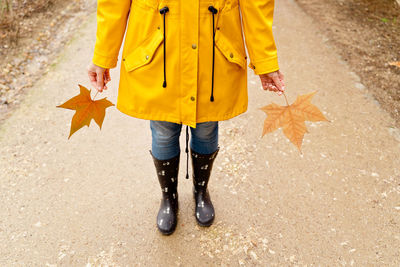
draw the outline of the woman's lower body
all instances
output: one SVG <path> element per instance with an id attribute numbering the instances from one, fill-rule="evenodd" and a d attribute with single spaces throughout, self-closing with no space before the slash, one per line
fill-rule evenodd
<path id="1" fill-rule="evenodd" d="M 180 145 L 179 140 L 182 128 L 182 124 L 178 124 L 164 121 L 150 121 L 150 126 L 152 133 L 152 153 L 157 159 L 164 160 L 172 158 L 178 155 L 180 151 Z M 192 137 L 190 140 L 190 148 L 195 151 L 202 154 L 209 154 L 215 152 L 218 147 L 218 122 L 211 121 L 213 122 L 206 122 L 197 124 L 195 128 L 190 127 Z"/>
<path id="2" fill-rule="evenodd" d="M 159 211 L 157 217 L 157 226 L 161 233 L 166 234 L 170 234 L 174 232 L 177 224 L 178 202 L 177 181 L 179 171 L 180 145 L 179 141 L 182 125 L 174 123 L 162 121 L 155 121 L 151 120 L 150 125 L 152 136 L 152 148 L 151 153 L 155 165 L 158 178 L 162 191 L 162 198 Z M 214 208 L 207 187 L 211 172 L 213 163 L 219 151 L 218 140 L 218 121 L 208 122 L 198 123 L 195 128 L 190 127 L 191 134 L 190 145 L 190 154 L 192 163 L 193 175 L 193 193 L 196 205 L 195 210 L 195 215 L 197 223 L 202 226 L 210 226 L 215 218 Z"/>

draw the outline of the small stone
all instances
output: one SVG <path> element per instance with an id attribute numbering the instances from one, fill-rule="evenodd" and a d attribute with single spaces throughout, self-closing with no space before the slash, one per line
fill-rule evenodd
<path id="1" fill-rule="evenodd" d="M 248 253 L 248 247 L 245 245 L 243 248 L 244 251 L 247 256 Z"/>
<path id="2" fill-rule="evenodd" d="M 361 83 L 357 82 L 356 84 L 355 82 L 355 87 L 360 90 L 365 90 L 366 87 Z"/>
<path id="3" fill-rule="evenodd" d="M 257 254 L 253 251 L 252 252 L 251 250 L 250 255 L 254 260 L 257 260 L 258 258 Z"/>

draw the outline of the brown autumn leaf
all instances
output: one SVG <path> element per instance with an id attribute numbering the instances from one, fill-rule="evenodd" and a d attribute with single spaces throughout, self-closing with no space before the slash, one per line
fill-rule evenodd
<path id="1" fill-rule="evenodd" d="M 296 145 L 301 153 L 301 147 L 303 139 L 305 133 L 308 133 L 305 123 L 305 121 L 329 121 L 315 105 L 311 104 L 311 98 L 315 95 L 316 91 L 308 94 L 298 96 L 296 100 L 293 104 L 289 105 L 287 101 L 287 106 L 280 106 L 275 103 L 270 104 L 261 108 L 267 115 L 264 124 L 262 136 L 278 129 L 278 128 L 282 128 L 285 135 L 294 145 Z"/>
<path id="2" fill-rule="evenodd" d="M 390 62 L 389 65 L 395 66 L 400 68 L 400 61 L 396 61 L 398 62 Z"/>
<path id="3" fill-rule="evenodd" d="M 73 97 L 64 103 L 56 107 L 64 108 L 73 110 L 77 110 L 72 118 L 71 125 L 70 134 L 68 138 L 69 139 L 73 133 L 74 133 L 84 126 L 89 126 L 93 118 L 100 128 L 101 129 L 102 125 L 105 115 L 105 108 L 115 105 L 105 98 L 98 100 L 92 100 L 89 90 L 85 87 L 79 84 L 80 90 L 80 94 Z"/>

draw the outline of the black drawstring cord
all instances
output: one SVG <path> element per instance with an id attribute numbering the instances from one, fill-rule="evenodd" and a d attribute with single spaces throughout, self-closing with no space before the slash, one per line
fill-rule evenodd
<path id="1" fill-rule="evenodd" d="M 164 78 L 163 87 L 165 88 L 167 86 L 166 77 L 166 40 L 165 23 L 165 15 L 169 10 L 170 9 L 166 6 L 161 9 L 160 10 L 160 14 L 164 15 L 163 20 L 164 44 Z"/>
<path id="2" fill-rule="evenodd" d="M 189 156 L 188 152 L 189 152 L 188 148 L 188 144 L 189 136 L 188 125 L 186 128 L 186 147 L 185 151 L 187 154 L 187 166 L 186 171 L 187 169 L 186 178 L 187 179 L 189 178 L 188 171 L 188 166 Z"/>
<path id="3" fill-rule="evenodd" d="M 213 53 L 212 70 L 212 85 L 210 101 L 213 102 L 214 102 L 213 90 L 214 88 L 214 71 L 215 53 L 215 20 L 214 15 L 217 14 L 218 10 L 214 7 L 213 6 L 209 6 L 208 10 L 211 12 L 212 12 L 213 18 Z"/>

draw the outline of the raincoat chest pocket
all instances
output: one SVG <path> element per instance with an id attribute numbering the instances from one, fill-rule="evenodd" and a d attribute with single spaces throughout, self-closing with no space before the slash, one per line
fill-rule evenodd
<path id="1" fill-rule="evenodd" d="M 164 38 L 161 30 L 157 29 L 147 38 L 141 43 L 130 53 L 123 59 L 124 64 L 127 71 L 129 72 L 141 67 L 149 63 L 152 59 L 158 48 L 163 41 Z"/>
<path id="2" fill-rule="evenodd" d="M 132 0 L 131 12 L 129 16 L 128 26 L 122 55 L 123 57 L 123 64 L 128 72 L 132 71 L 151 62 L 158 47 L 162 43 L 163 39 L 160 16 L 157 6 L 159 0 Z"/>
<path id="3" fill-rule="evenodd" d="M 241 68 L 246 69 L 246 58 L 245 53 L 241 52 L 240 52 L 235 48 L 232 45 L 230 40 L 226 37 L 218 30 L 217 29 L 215 36 L 215 42 L 216 46 L 221 52 L 227 60 L 233 63 L 238 64 Z"/>
<path id="4" fill-rule="evenodd" d="M 247 59 L 244 44 L 239 7 L 236 0 L 234 4 L 222 9 L 218 16 L 218 24 L 216 28 L 215 35 L 215 43 L 217 47 L 224 56 L 229 62 L 234 63 L 240 66 L 241 68 L 246 69 Z"/>

